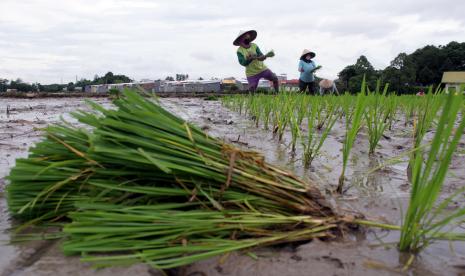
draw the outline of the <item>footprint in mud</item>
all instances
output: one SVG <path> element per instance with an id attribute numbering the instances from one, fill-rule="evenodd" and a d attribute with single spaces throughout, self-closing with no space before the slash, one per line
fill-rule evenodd
<path id="1" fill-rule="evenodd" d="M 332 257 L 328 255 L 320 257 L 316 258 L 318 260 L 322 260 L 327 262 L 335 266 L 336 268 L 343 269 L 345 268 L 344 263 L 338 258 Z"/>

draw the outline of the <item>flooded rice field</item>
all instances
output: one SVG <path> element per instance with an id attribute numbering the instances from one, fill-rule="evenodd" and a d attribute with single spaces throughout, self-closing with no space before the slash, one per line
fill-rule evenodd
<path id="1" fill-rule="evenodd" d="M 229 110 L 222 106 L 220 101 L 207 101 L 200 98 L 168 98 L 160 100 L 166 108 L 181 117 L 197 125 L 213 136 L 247 149 L 253 149 L 263 154 L 268 162 L 288 168 L 298 175 L 315 183 L 323 191 L 327 192 L 328 198 L 339 212 L 347 214 L 362 214 L 369 219 L 400 225 L 402 211 L 406 209 L 410 187 L 407 175 L 407 161 L 383 166 L 410 149 L 412 142 L 410 126 L 405 127 L 403 122 L 395 122 L 391 130 L 386 132 L 375 155 L 368 156 L 368 141 L 365 133 L 361 131 L 352 151 L 347 172 L 347 192 L 342 196 L 334 196 L 330 193 L 337 185 L 342 163 L 341 151 L 344 134 L 344 126 L 337 122 L 323 146 L 321 156 L 316 158 L 309 169 L 305 169 L 300 158 L 302 149 L 297 146 L 296 155 L 292 154 L 289 145 L 291 134 L 287 132 L 281 142 L 274 138 L 272 133 L 256 126 L 248 117 Z M 416 258 L 409 269 L 403 270 L 406 256 L 399 253 L 396 247 L 399 237 L 399 232 L 368 228 L 355 235 L 348 234 L 343 241 L 328 242 L 314 241 L 297 246 L 264 248 L 253 251 L 257 259 L 240 253 L 236 253 L 200 262 L 172 272 L 181 275 L 404 275 L 465 275 L 465 243 L 443 241 L 435 243 L 426 249 Z M 41 241 L 9 246 L 9 230 L 13 223 L 8 214 L 6 200 L 3 193 L 6 183 L 5 178 L 15 163 L 16 158 L 27 156 L 28 148 L 41 139 L 41 129 L 49 124 L 59 122 L 61 118 L 75 124 L 69 113 L 77 109 L 87 109 L 83 98 L 63 98 L 59 99 L 0 99 L 0 275 L 162 275 L 145 265 L 138 265 L 127 268 L 116 267 L 95 271 L 87 264 L 81 263 L 78 257 L 65 257 L 60 251 L 60 241 Z M 465 171 L 463 167 L 465 159 L 465 143 L 461 142 L 452 163 L 443 192 L 444 197 L 452 194 L 465 183 Z M 106 106 L 112 105 L 107 99 L 93 99 Z M 455 204 L 461 204 L 465 199 L 459 198 Z M 375 172 L 367 173 L 379 167 Z"/>

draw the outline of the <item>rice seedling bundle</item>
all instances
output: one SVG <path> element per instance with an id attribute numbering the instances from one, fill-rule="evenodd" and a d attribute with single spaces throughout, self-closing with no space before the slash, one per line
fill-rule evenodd
<path id="1" fill-rule="evenodd" d="M 72 114 L 85 126 L 79 127 L 64 124 L 49 127 L 45 131 L 46 138 L 32 149 L 28 158 L 18 160 L 8 177 L 7 196 L 9 209 L 13 216 L 33 222 L 57 220 L 66 217 L 71 221 L 63 230 L 68 238 L 64 246 L 66 254 L 92 254 L 83 259 L 105 265 L 145 262 L 159 268 L 174 267 L 235 250 L 261 245 L 331 236 L 340 227 L 336 217 L 317 188 L 286 171 L 266 163 L 263 157 L 255 152 L 245 151 L 209 136 L 196 127 L 164 110 L 160 105 L 144 98 L 132 91 L 125 91 L 122 98 L 114 101 L 117 109 L 106 109 L 94 103 L 90 103 L 96 112 L 79 111 Z M 118 253 L 111 256 L 96 256 L 108 252 Z"/>
<path id="2" fill-rule="evenodd" d="M 80 211 L 71 213 L 72 223 L 66 225 L 63 231 L 70 235 L 70 239 L 63 244 L 64 251 L 67 255 L 82 253 L 86 255 L 82 260 L 91 262 L 101 266 L 131 264 L 143 261 L 159 269 L 165 269 L 184 265 L 213 256 L 259 245 L 266 245 L 285 242 L 293 242 L 328 236 L 328 230 L 338 228 L 335 218 L 323 218 L 317 219 L 307 216 L 290 216 L 228 210 L 221 212 L 209 210 L 192 210 L 188 204 L 180 204 L 176 207 L 171 204 L 162 205 L 121 207 L 107 204 L 100 205 L 80 204 Z M 114 252 L 126 252 L 122 254 L 101 256 L 101 253 L 112 253 Z"/>

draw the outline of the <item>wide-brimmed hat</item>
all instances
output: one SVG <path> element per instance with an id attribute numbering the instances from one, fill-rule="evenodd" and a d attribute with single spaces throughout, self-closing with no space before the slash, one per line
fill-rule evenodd
<path id="1" fill-rule="evenodd" d="M 317 55 L 315 53 L 307 49 L 304 49 L 301 55 L 301 59 L 302 58 L 308 54 L 310 54 L 311 58 L 313 58 Z"/>
<path id="2" fill-rule="evenodd" d="M 319 84 L 320 87 L 325 89 L 329 89 L 333 87 L 334 83 L 332 80 L 326 79 L 324 79 L 320 81 Z"/>
<path id="3" fill-rule="evenodd" d="M 257 32 L 254 30 L 245 31 L 241 30 L 239 33 L 239 34 L 235 40 L 233 41 L 233 45 L 238 46 L 240 46 L 240 42 L 242 38 L 245 34 L 250 34 L 251 38 L 251 41 L 255 40 L 257 36 Z"/>

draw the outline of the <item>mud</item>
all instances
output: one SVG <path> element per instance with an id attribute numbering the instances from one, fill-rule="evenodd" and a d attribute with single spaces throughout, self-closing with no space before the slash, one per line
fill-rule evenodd
<path id="1" fill-rule="evenodd" d="M 193 275 L 425 275 L 465 275 L 465 247 L 463 243 L 436 242 L 417 256 L 409 269 L 402 269 L 407 257 L 399 253 L 396 247 L 398 232 L 375 229 L 369 229 L 356 236 L 348 235 L 343 241 L 327 243 L 315 241 L 296 247 L 265 248 L 253 251 L 258 260 L 243 253 L 236 253 L 200 262 L 177 271 L 178 274 Z M 290 133 L 286 133 L 282 142 L 276 141 L 271 132 L 257 126 L 246 116 L 232 112 L 223 107 L 219 101 L 205 101 L 200 98 L 187 98 L 175 99 L 167 98 L 161 100 L 163 105 L 180 116 L 196 124 L 212 135 L 242 147 L 262 152 L 269 162 L 286 167 L 297 174 L 314 182 L 324 191 L 332 191 L 337 184 L 342 162 L 341 152 L 343 133 L 343 126 L 337 123 L 323 146 L 322 155 L 315 159 L 310 169 L 305 169 L 300 158 L 301 148 L 297 147 L 296 154 L 291 154 L 289 145 Z M 328 197 L 338 210 L 345 213 L 363 213 L 368 218 L 396 224 L 400 223 L 401 211 L 406 209 L 410 188 L 407 178 L 405 162 L 386 166 L 370 174 L 366 172 L 411 149 L 409 126 L 404 127 L 403 121 L 397 121 L 381 141 L 375 155 L 369 157 L 367 136 L 362 132 L 353 149 L 347 172 L 346 193 L 343 197 L 336 197 L 328 192 Z M 57 122 L 61 116 L 74 123 L 68 113 L 78 108 L 86 108 L 83 99 L 0 99 L 0 192 L 6 184 L 4 179 L 16 158 L 27 156 L 27 148 L 40 139 L 40 129 L 51 123 Z M 114 268 L 95 271 L 86 264 L 82 264 L 77 257 L 64 257 L 59 250 L 59 242 L 39 242 L 13 246 L 5 244 L 9 239 L 8 229 L 11 224 L 7 211 L 6 200 L 2 197 L 0 201 L 0 275 L 95 275 L 154 275 L 158 273 L 143 264 L 127 268 Z M 443 196 L 451 195 L 457 188 L 462 187 L 465 180 L 465 172 L 462 165 L 465 160 L 465 142 L 461 142 L 446 180 Z M 105 105 L 110 105 L 107 99 L 93 99 Z M 454 204 L 461 205 L 465 200 L 461 198 Z"/>

